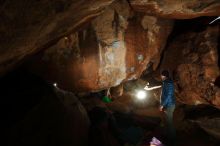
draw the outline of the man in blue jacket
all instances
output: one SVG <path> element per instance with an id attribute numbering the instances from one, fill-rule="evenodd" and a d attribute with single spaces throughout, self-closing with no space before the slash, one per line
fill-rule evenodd
<path id="1" fill-rule="evenodd" d="M 175 108 L 175 103 L 174 88 L 174 84 L 172 80 L 170 79 L 169 72 L 166 70 L 165 70 L 161 72 L 161 78 L 163 82 L 162 87 L 162 92 L 160 100 L 160 111 L 164 111 L 165 112 L 167 125 L 168 135 L 169 140 L 173 142 L 175 139 L 175 130 L 173 124 L 173 115 Z"/>

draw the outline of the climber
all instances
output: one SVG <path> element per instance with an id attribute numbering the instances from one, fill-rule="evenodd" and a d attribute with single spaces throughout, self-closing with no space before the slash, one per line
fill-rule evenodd
<path id="1" fill-rule="evenodd" d="M 172 143 L 175 141 L 175 130 L 173 124 L 173 115 L 175 108 L 175 103 L 174 88 L 174 84 L 169 75 L 169 72 L 167 70 L 163 70 L 161 73 L 162 85 L 162 92 L 160 100 L 160 111 L 163 111 L 165 113 L 166 121 L 167 134 L 169 142 Z"/>

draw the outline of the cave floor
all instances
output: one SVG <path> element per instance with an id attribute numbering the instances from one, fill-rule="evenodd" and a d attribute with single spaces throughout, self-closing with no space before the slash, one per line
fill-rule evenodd
<path id="1" fill-rule="evenodd" d="M 176 136 L 177 134 L 176 141 L 176 145 L 179 146 L 219 146 L 220 142 L 216 139 L 209 135 L 200 128 L 199 126 L 192 123 L 188 120 L 183 118 L 182 110 L 181 109 L 177 109 L 174 115 L 174 123 L 176 130 Z M 158 121 L 159 120 L 155 118 L 151 118 L 147 117 L 143 120 L 143 117 L 132 115 L 127 115 L 127 118 L 123 115 L 120 114 L 115 116 L 119 125 L 123 125 L 123 127 L 127 127 L 132 126 L 140 127 L 143 129 L 144 133 L 142 138 L 138 144 L 135 145 L 138 146 L 148 146 L 152 138 L 155 137 L 159 139 L 163 144 L 166 144 L 165 134 L 164 133 L 164 127 L 161 127 Z M 132 146 L 134 145 L 126 143 L 125 146 Z"/>
<path id="2" fill-rule="evenodd" d="M 198 129 L 198 131 L 196 133 L 194 132 L 191 134 L 186 133 L 182 131 L 178 131 L 177 129 L 177 133 L 176 146 L 219 146 L 220 144 L 217 140 L 208 135 L 203 131 L 200 129 Z M 152 137 L 155 137 L 159 139 L 162 143 L 166 145 L 166 141 L 163 134 L 162 135 L 163 131 L 161 128 L 156 128 L 155 130 L 150 132 L 148 131 L 145 132 L 145 137 L 139 145 L 142 146 L 148 146 L 150 141 L 151 141 Z"/>

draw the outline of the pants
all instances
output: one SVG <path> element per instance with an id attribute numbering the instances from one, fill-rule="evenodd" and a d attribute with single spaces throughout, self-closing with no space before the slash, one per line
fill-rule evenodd
<path id="1" fill-rule="evenodd" d="M 165 113 L 166 117 L 165 116 L 166 120 L 166 128 L 167 134 L 169 141 L 174 142 L 176 137 L 176 134 L 175 129 L 173 123 L 173 114 L 175 109 L 175 105 L 171 106 L 170 106 L 165 109 Z"/>

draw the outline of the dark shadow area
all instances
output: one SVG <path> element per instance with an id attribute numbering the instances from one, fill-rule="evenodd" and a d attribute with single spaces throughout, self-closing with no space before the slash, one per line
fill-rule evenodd
<path id="1" fill-rule="evenodd" d="M 23 70 L 17 70 L 8 74 L 4 77 L 0 79 L 1 85 L 0 83 L 1 102 L 1 106 L 0 104 L 2 115 L 1 113 L 1 118 L 3 123 L 2 128 L 6 129 L 20 120 L 24 118 L 28 111 L 36 105 L 42 100 L 43 96 L 47 96 L 48 95 L 53 94 L 52 86 L 51 86 L 45 82 L 45 81 L 38 77 L 30 73 Z"/>
<path id="2" fill-rule="evenodd" d="M 183 104 L 184 108 L 185 118 L 188 119 L 196 119 L 205 117 L 209 118 L 220 117 L 220 113 L 219 109 L 216 108 L 211 106 L 206 105 L 190 106 L 186 106 L 188 105 L 184 106 Z"/>
<path id="3" fill-rule="evenodd" d="M 219 23 L 217 25 L 219 26 L 219 30 L 218 39 L 218 57 L 219 55 L 218 61 L 218 65 L 220 68 L 220 21 L 216 22 Z"/>
<path id="4" fill-rule="evenodd" d="M 178 35 L 184 32 L 196 32 L 196 33 L 204 31 L 208 25 L 210 25 L 209 23 L 217 17 L 207 17 L 203 16 L 205 17 L 201 17 L 193 19 L 179 20 L 175 20 L 174 28 L 169 38 L 169 39 L 173 38 Z M 213 24 L 211 25 L 215 25 L 217 24 Z"/>
<path id="5" fill-rule="evenodd" d="M 1 100 L 0 104 L 1 116 L 1 122 L 0 129 L 3 135 L 1 140 L 0 145 L 15 146 L 21 145 L 24 146 L 50 146 L 54 145 L 61 146 L 72 146 L 70 145 L 86 146 L 88 142 L 88 128 L 89 123 L 87 115 L 84 109 L 80 103 L 74 95 L 66 92 L 54 87 L 53 85 L 47 82 L 33 74 L 26 71 L 27 70 L 19 69 L 8 74 L 0 79 L 0 86 Z"/>
<path id="6" fill-rule="evenodd" d="M 215 86 L 220 87 L 220 76 L 218 76 L 215 81 L 215 83 L 214 81 Z"/>
<path id="7" fill-rule="evenodd" d="M 135 145 L 140 141 L 143 137 L 144 130 L 141 128 L 136 124 L 135 124 L 134 120 L 131 115 L 126 115 L 118 113 L 114 114 L 107 109 L 106 108 L 98 107 L 94 107 L 89 113 L 90 118 L 91 122 L 90 133 L 90 140 L 89 144 L 92 146 L 98 145 L 109 146 L 118 146 L 123 145 L 127 143 Z"/>

